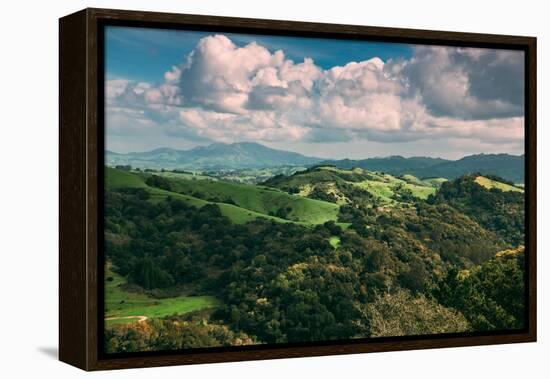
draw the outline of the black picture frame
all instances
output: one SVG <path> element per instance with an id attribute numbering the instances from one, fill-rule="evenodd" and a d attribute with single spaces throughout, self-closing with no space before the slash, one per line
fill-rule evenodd
<path id="1" fill-rule="evenodd" d="M 526 37 L 373 27 L 162 13 L 101 9 L 86 9 L 59 19 L 60 142 L 59 149 L 60 188 L 59 313 L 59 360 L 86 370 L 95 370 L 298 357 L 495 344 L 527 342 L 536 342 L 536 37 Z M 104 110 L 103 30 L 106 25 L 117 25 L 172 29 L 220 31 L 243 33 L 376 41 L 521 50 L 525 52 L 525 105 L 526 271 L 527 324 L 525 330 L 486 333 L 452 334 L 351 340 L 309 343 L 194 349 L 186 351 L 167 351 L 109 355 L 103 352 L 103 226 Z"/>

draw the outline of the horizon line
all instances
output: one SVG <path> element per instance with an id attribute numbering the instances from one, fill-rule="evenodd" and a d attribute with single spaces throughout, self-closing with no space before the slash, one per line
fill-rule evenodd
<path id="1" fill-rule="evenodd" d="M 191 151 L 197 148 L 215 145 L 224 145 L 229 146 L 241 144 L 252 144 L 259 145 L 268 149 L 285 152 L 299 154 L 307 158 L 318 159 L 322 161 L 340 161 L 344 160 L 357 161 L 369 159 L 385 159 L 395 157 L 400 157 L 405 159 L 420 158 L 425 158 L 440 159 L 448 161 L 458 161 L 467 157 L 482 155 L 507 155 L 517 157 L 524 157 L 526 153 L 520 154 L 515 154 L 502 152 L 500 153 L 475 153 L 464 155 L 456 159 L 442 158 L 441 156 L 419 155 L 404 156 L 396 154 L 384 156 L 369 156 L 361 158 L 324 158 L 307 155 L 294 151 L 273 148 L 259 142 L 246 141 L 226 143 L 222 142 L 215 142 L 205 145 L 198 145 L 192 148 L 186 149 L 180 149 L 163 146 L 148 150 L 138 151 L 132 151 L 125 153 L 116 152 L 116 151 L 105 148 L 104 153 L 111 153 L 119 155 L 125 155 L 149 153 L 158 150 L 169 150 L 183 152 Z"/>

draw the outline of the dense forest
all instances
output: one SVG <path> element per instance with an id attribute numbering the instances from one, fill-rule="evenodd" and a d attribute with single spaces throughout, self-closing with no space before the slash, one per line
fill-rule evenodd
<path id="1" fill-rule="evenodd" d="M 253 187 L 254 200 L 237 198 L 229 185 L 188 173 L 137 172 L 129 168 L 109 169 L 105 194 L 105 255 L 111 274 L 106 275 L 106 282 L 122 278 L 116 290 L 148 297 L 158 303 L 172 298 L 207 296 L 216 299 L 212 305 L 148 318 L 144 321 L 105 324 L 105 348 L 107 352 L 121 352 L 251 344 L 338 340 L 356 338 L 520 329 L 524 326 L 524 195 L 522 190 L 498 177 L 473 173 L 448 181 L 425 181 L 409 177 L 395 177 L 365 170 L 344 170 L 314 167 L 288 175 L 279 174 L 258 185 L 242 185 L 246 190 Z M 328 217 L 309 221 L 299 212 L 317 204 L 325 206 Z M 108 311 L 115 313 L 127 299 L 109 303 Z"/>

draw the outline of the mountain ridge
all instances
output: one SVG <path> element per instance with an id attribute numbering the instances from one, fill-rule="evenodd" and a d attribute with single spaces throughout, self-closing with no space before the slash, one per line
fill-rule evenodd
<path id="1" fill-rule="evenodd" d="M 482 174 L 496 175 L 515 183 L 524 183 L 524 171 L 525 164 L 524 155 L 513 155 L 504 153 L 490 154 L 481 153 L 466 156 L 456 160 L 450 160 L 441 158 L 421 157 L 416 157 L 404 158 L 400 156 L 395 156 L 379 158 L 369 158 L 361 160 L 328 160 L 321 163 L 332 164 L 338 168 L 349 169 L 356 167 L 374 171 L 379 171 L 386 172 L 393 175 L 399 175 L 410 174 L 420 178 L 440 177 L 448 179 L 454 179 L 468 173 L 478 172 Z"/>
<path id="2" fill-rule="evenodd" d="M 141 168 L 162 169 L 220 170 L 261 169 L 285 166 L 297 166 L 306 167 L 327 164 L 343 169 L 361 168 L 373 171 L 386 172 L 393 175 L 401 175 L 410 174 L 420 178 L 439 177 L 450 179 L 456 178 L 467 173 L 477 172 L 484 174 L 497 175 L 515 183 L 524 183 L 524 155 L 513 155 L 504 153 L 492 154 L 474 154 L 455 160 L 425 156 L 405 157 L 398 155 L 360 159 L 344 159 L 332 160 L 307 156 L 299 153 L 275 149 L 253 142 L 238 142 L 233 144 L 217 143 L 195 147 L 188 150 L 181 150 L 165 147 L 158 148 L 150 151 L 122 153 L 106 150 L 106 163 L 111 166 L 120 165 L 128 165 Z"/>
<path id="3" fill-rule="evenodd" d="M 160 168 L 171 169 L 175 168 L 192 169 L 227 169 L 260 168 L 283 166 L 307 166 L 323 161 L 319 158 L 308 157 L 298 153 L 275 149 L 253 142 L 240 142 L 230 144 L 216 143 L 204 146 L 198 146 L 188 150 L 181 150 L 165 147 L 143 152 L 132 152 L 124 154 L 106 150 L 106 163 L 112 165 L 129 165 L 142 168 Z"/>

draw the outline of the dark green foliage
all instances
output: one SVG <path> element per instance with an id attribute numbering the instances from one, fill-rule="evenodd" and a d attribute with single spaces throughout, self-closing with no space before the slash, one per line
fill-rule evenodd
<path id="1" fill-rule="evenodd" d="M 297 187 L 284 187 L 286 188 L 281 188 L 282 190 L 291 194 L 298 194 L 300 191 L 301 190 Z"/>
<path id="2" fill-rule="evenodd" d="M 280 207 L 275 214 L 275 216 L 280 218 L 287 219 L 289 218 L 289 215 L 292 210 L 290 207 Z"/>
<path id="3" fill-rule="evenodd" d="M 344 267 L 336 257 L 329 258 L 329 247 L 325 247 L 325 257 L 314 256 L 304 262 L 284 265 L 280 268 L 276 266 L 272 256 L 263 256 L 261 261 L 253 260 L 252 266 L 243 268 L 230 276 L 226 294 L 226 307 L 223 312 L 233 328 L 252 332 L 261 340 L 267 342 L 303 341 L 349 338 L 357 332 L 353 322 L 357 315 L 353 305 L 358 289 L 358 277 L 354 271 Z M 311 255 L 311 248 L 302 246 L 305 250 L 298 256 Z M 259 264 L 263 275 L 259 275 Z M 289 257 L 289 263 L 296 260 Z M 234 278 L 237 273 L 240 279 Z"/>
<path id="4" fill-rule="evenodd" d="M 261 184 L 266 186 L 283 189 L 297 188 L 304 185 L 314 185 L 322 183 L 345 182 L 338 174 L 337 172 L 322 169 L 318 167 L 314 167 L 303 171 L 299 171 L 290 176 L 282 175 L 276 175 Z"/>
<path id="5" fill-rule="evenodd" d="M 338 216 L 338 221 L 343 222 L 357 224 L 366 225 L 365 220 L 372 218 L 376 211 L 372 208 L 363 206 L 362 207 L 352 204 L 342 204 L 340 208 Z M 364 229 L 362 226 L 360 229 Z"/>
<path id="6" fill-rule="evenodd" d="M 159 188 L 170 191 L 172 189 L 170 181 L 166 178 L 158 175 L 152 175 L 146 179 L 145 183 L 150 186 L 153 187 Z"/>
<path id="7" fill-rule="evenodd" d="M 105 225 L 106 233 L 105 249 L 107 258 L 112 261 L 119 273 L 129 277 L 133 282 L 147 289 L 168 287 L 175 284 L 183 284 L 202 278 L 204 261 L 200 255 L 194 255 L 196 251 L 205 248 L 205 243 L 202 239 L 229 223 L 221 214 L 218 207 L 214 205 L 207 205 L 199 210 L 190 207 L 178 200 L 171 200 L 156 204 L 141 200 L 141 191 L 121 192 L 108 191 L 106 195 Z M 205 237 L 197 236 L 204 233 Z"/>
<path id="8" fill-rule="evenodd" d="M 367 172 L 349 172 L 327 170 L 325 165 L 321 167 L 312 167 L 306 170 L 295 172 L 292 176 L 277 175 L 264 182 L 263 185 L 276 188 L 289 193 L 295 194 L 300 192 L 300 187 L 309 186 L 313 188 L 307 196 L 310 198 L 335 203 L 339 200 L 335 193 L 337 193 L 351 203 L 362 206 L 370 206 L 376 203 L 374 196 L 366 190 L 352 184 L 349 182 L 359 182 L 372 179 L 372 175 Z"/>
<path id="9" fill-rule="evenodd" d="M 277 210 L 277 211 L 267 213 L 271 216 L 272 216 L 284 219 L 290 219 L 290 217 L 289 215 L 292 210 L 292 208 L 288 207 L 282 207 L 278 209 Z"/>
<path id="10" fill-rule="evenodd" d="M 356 170 L 344 180 L 338 172 L 313 168 L 297 174 L 271 178 L 270 185 L 293 189 L 309 183 L 313 196 L 328 196 L 327 182 L 350 202 L 340 207 L 339 221 L 352 224 L 348 228 L 332 221 L 317 225 L 276 222 L 259 218 L 245 224 L 234 224 L 222 214 L 219 205 L 209 204 L 199 208 L 169 197 L 159 201 L 143 188 L 107 190 L 105 194 L 105 255 L 115 272 L 126 277 L 132 286 L 141 287 L 154 296 L 179 293 L 216 296 L 220 304 L 215 311 L 193 318 L 177 317 L 108 328 L 105 338 L 107 351 L 140 351 L 243 344 L 300 342 L 391 335 L 402 335 L 519 328 L 523 323 L 523 255 L 507 253 L 494 258 L 496 252 L 512 246 L 523 237 L 522 223 L 518 221 L 523 213 L 523 203 L 520 194 L 485 189 L 466 177 L 443 185 L 436 195 L 425 201 L 414 198 L 403 188 L 396 188 L 397 203 L 381 205 L 366 191 L 348 182 L 363 179 L 368 173 Z M 170 189 L 170 178 L 153 175 L 146 180 L 150 187 Z M 293 208 L 285 206 L 273 211 L 274 216 L 287 220 Z M 233 203 L 233 198 L 220 196 L 215 202 Z M 337 247 L 333 246 L 335 236 L 338 240 Z"/>
<path id="11" fill-rule="evenodd" d="M 415 198 L 411 190 L 405 187 L 401 183 L 393 187 L 394 195 L 394 199 L 398 201 L 406 202 L 410 202 L 415 200 Z"/>
<path id="12" fill-rule="evenodd" d="M 429 274 L 423 262 L 417 259 L 414 259 L 409 262 L 407 270 L 400 273 L 398 279 L 401 286 L 408 289 L 414 293 L 423 293 L 427 282 L 429 278 Z"/>
<path id="13" fill-rule="evenodd" d="M 390 211 L 378 212 L 376 210 L 350 206 L 341 206 L 340 221 L 353 223 L 351 228 L 363 237 L 371 237 L 385 242 L 390 245 L 399 259 L 407 263 L 421 251 L 429 251 L 450 264 L 465 267 L 474 264 L 478 264 L 490 258 L 493 254 L 504 246 L 497 236 L 493 233 L 484 229 L 470 218 L 445 204 L 432 205 L 418 201 L 414 207 L 401 209 L 395 208 Z"/>
<path id="14" fill-rule="evenodd" d="M 333 221 L 328 221 L 323 224 L 323 228 L 329 232 L 331 236 L 341 236 L 343 232 L 341 228 Z"/>
<path id="15" fill-rule="evenodd" d="M 228 204 L 234 205 L 238 205 L 237 204 L 231 197 L 228 197 L 224 198 L 221 202 Z"/>
<path id="16" fill-rule="evenodd" d="M 464 176 L 456 180 L 443 183 L 437 193 L 429 197 L 428 202 L 432 204 L 449 204 L 470 217 L 487 229 L 493 231 L 506 242 L 514 246 L 523 243 L 525 236 L 524 232 L 525 228 L 524 224 L 525 216 L 524 205 L 525 197 L 523 193 L 509 191 L 505 192 L 498 189 L 489 190 L 475 182 L 476 174 Z"/>
<path id="17" fill-rule="evenodd" d="M 168 287 L 174 284 L 174 281 L 170 274 L 160 268 L 157 262 L 149 256 L 136 258 L 136 259 L 130 272 L 130 277 L 131 281 L 146 289 L 161 288 Z"/>
<path id="18" fill-rule="evenodd" d="M 130 165 L 117 165 L 115 168 L 119 170 L 127 171 L 131 171 L 132 170 L 132 166 Z"/>
<path id="19" fill-rule="evenodd" d="M 523 248 L 515 252 L 496 257 L 468 272 L 462 273 L 452 268 L 433 292 L 435 298 L 443 305 L 459 310 L 471 324 L 474 330 L 497 330 L 520 329 L 525 325 L 524 259 Z"/>
<path id="20" fill-rule="evenodd" d="M 239 345 L 247 345 L 257 343 L 254 339 L 241 332 L 233 332 L 223 325 L 213 324 L 206 324 L 199 320 L 184 321 L 162 320 L 158 319 L 124 325 L 116 325 L 109 327 L 105 330 L 105 351 L 109 353 L 122 352 L 135 352 L 182 349 Z"/>
<path id="21" fill-rule="evenodd" d="M 340 192 L 353 204 L 357 207 L 375 207 L 377 204 L 375 197 L 368 191 L 359 187 L 343 182 L 345 183 L 339 183 L 337 187 Z"/>
<path id="22" fill-rule="evenodd" d="M 330 193 L 325 190 L 319 186 L 315 186 L 313 190 L 308 196 L 309 198 L 321 200 L 329 202 L 336 203 L 338 199 L 333 193 Z"/>

